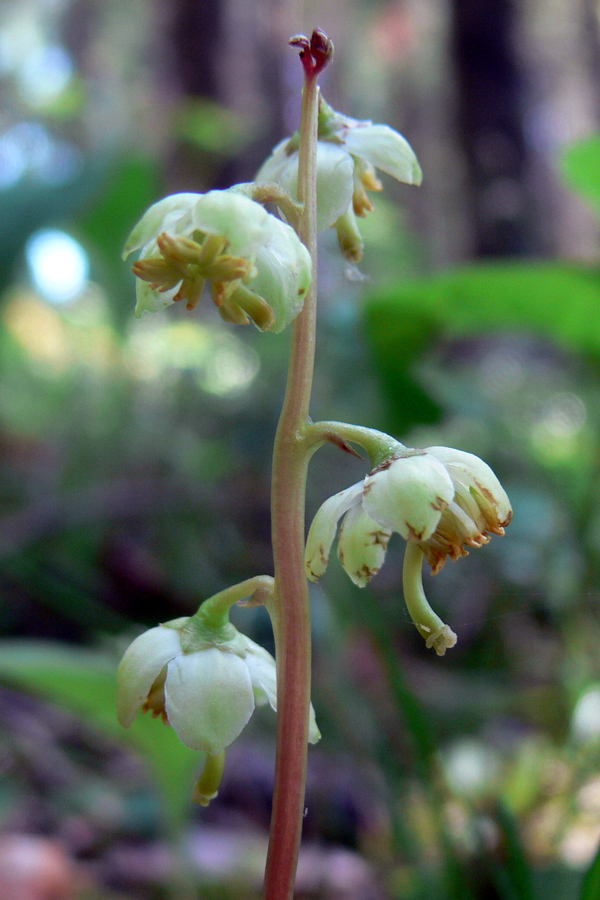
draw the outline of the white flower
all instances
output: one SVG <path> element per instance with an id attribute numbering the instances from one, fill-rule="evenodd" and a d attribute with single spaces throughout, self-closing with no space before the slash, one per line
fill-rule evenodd
<path id="1" fill-rule="evenodd" d="M 186 193 L 169 196 L 150 207 L 132 231 L 124 250 L 124 258 L 136 250 L 141 251 L 133 270 L 137 277 L 137 317 L 146 311 L 155 312 L 179 300 L 186 300 L 187 309 L 193 309 L 198 303 L 206 281 L 210 282 L 213 299 L 224 319 L 244 325 L 251 319 L 262 330 L 281 332 L 301 310 L 312 276 L 312 266 L 309 253 L 290 226 L 268 212 L 258 203 L 232 188 L 226 191 L 212 191 L 205 194 Z"/>
<path id="2" fill-rule="evenodd" d="M 480 547 L 489 541 L 489 534 L 502 535 L 512 516 L 510 501 L 496 476 L 487 464 L 472 454 L 444 447 L 431 447 L 424 450 L 403 450 L 379 466 L 362 481 L 326 500 L 315 516 L 308 535 L 305 560 L 308 579 L 315 581 L 326 571 L 339 520 L 343 517 L 338 542 L 338 557 L 353 582 L 362 588 L 378 572 L 384 560 L 388 542 L 393 532 L 399 532 L 407 542 L 404 573 L 404 592 L 409 611 L 419 630 L 440 655 L 456 642 L 456 636 L 433 612 L 427 603 L 420 580 L 422 560 L 427 559 L 434 575 L 442 568 L 448 555 L 454 560 L 469 553 L 466 547 Z"/>
<path id="3" fill-rule="evenodd" d="M 338 544 L 338 555 L 346 571 L 355 584 L 362 587 L 376 574 L 383 563 L 389 539 L 394 531 L 420 546 L 435 574 L 442 568 L 448 555 L 454 560 L 469 553 L 465 546 L 478 547 L 489 541 L 488 533 L 502 534 L 512 515 L 510 503 L 502 486 L 489 466 L 473 454 L 442 447 L 432 447 L 425 450 L 408 450 L 384 463 L 362 481 L 331 497 L 320 507 L 312 523 L 306 546 L 306 568 L 309 579 L 316 580 L 325 572 L 339 519 L 343 517 Z"/>
<path id="4" fill-rule="evenodd" d="M 197 642 L 198 649 L 183 649 L 193 646 L 188 633 L 183 637 L 189 619 L 183 618 L 152 628 L 135 639 L 126 652 L 119 666 L 117 676 L 117 716 L 122 726 L 130 727 L 140 708 L 151 711 L 154 716 L 162 716 L 175 730 L 185 746 L 214 755 L 221 753 L 240 733 L 250 718 L 256 705 L 268 703 L 276 711 L 276 675 L 275 660 L 266 650 L 230 626 L 230 637 L 209 644 L 204 640 Z M 316 743 L 320 737 L 311 704 L 309 742 Z"/>
<path id="5" fill-rule="evenodd" d="M 379 191 L 383 187 L 376 174 L 377 168 L 404 183 L 419 185 L 422 179 L 422 173 L 414 152 L 404 137 L 387 125 L 355 120 L 335 111 L 320 97 L 319 138 L 317 152 L 317 225 L 319 232 L 335 224 L 344 256 L 355 262 L 360 260 L 362 253 L 362 242 L 357 228 L 355 215 L 363 217 L 374 208 L 366 190 Z M 255 182 L 275 182 L 297 200 L 298 164 L 298 139 L 296 135 L 279 143 L 257 173 Z"/>

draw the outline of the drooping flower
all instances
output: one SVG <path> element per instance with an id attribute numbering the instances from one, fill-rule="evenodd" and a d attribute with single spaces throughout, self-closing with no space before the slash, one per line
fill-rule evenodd
<path id="1" fill-rule="evenodd" d="M 226 638 L 222 634 L 212 642 L 203 637 L 196 639 L 188 624 L 191 620 L 185 617 L 150 629 L 134 640 L 124 655 L 117 672 L 117 713 L 119 722 L 126 728 L 132 724 L 140 708 L 162 718 L 174 728 L 182 742 L 190 748 L 207 752 L 212 756 L 220 754 L 240 733 L 249 720 L 256 706 L 268 703 L 276 711 L 276 673 L 275 660 L 265 649 L 229 625 Z M 320 736 L 311 705 L 309 741 L 316 744 Z"/>
<path id="2" fill-rule="evenodd" d="M 188 309 L 193 309 L 199 301 L 206 282 L 210 283 L 214 302 L 224 320 L 245 325 L 250 319 L 262 330 L 281 332 L 301 310 L 312 276 L 312 266 L 309 253 L 292 228 L 235 188 L 223 191 L 211 191 L 205 194 L 185 193 L 169 196 L 150 207 L 128 237 L 123 254 L 124 258 L 136 250 L 142 251 L 132 270 L 137 275 L 136 288 L 137 296 L 136 317 L 146 311 L 155 312 L 184 299 Z"/>
<path id="3" fill-rule="evenodd" d="M 342 252 L 352 262 L 360 261 L 363 246 L 355 216 L 365 217 L 374 207 L 366 191 L 382 191 L 382 184 L 377 175 L 377 168 L 401 182 L 417 185 L 421 183 L 422 173 L 414 151 L 403 136 L 387 125 L 357 120 L 334 111 L 321 97 L 319 109 L 319 136 L 317 152 L 317 225 L 319 232 L 335 224 Z M 257 174 L 255 182 L 275 182 L 297 200 L 298 166 L 298 134 L 278 143 Z"/>
<path id="4" fill-rule="evenodd" d="M 447 629 L 435 614 L 435 627 L 428 623 L 432 610 L 423 611 L 424 595 L 419 580 L 422 558 L 428 561 L 434 574 L 440 571 L 449 555 L 452 561 L 468 554 L 468 548 L 478 548 L 489 541 L 489 534 L 501 535 L 513 516 L 510 501 L 499 481 L 489 466 L 473 454 L 444 447 L 431 447 L 424 450 L 403 449 L 378 467 L 363 480 L 326 500 L 316 514 L 308 535 L 305 560 L 308 579 L 315 581 L 326 571 L 339 520 L 343 517 L 338 540 L 338 556 L 346 572 L 358 587 L 364 587 L 379 570 L 384 561 L 388 543 L 393 532 L 398 532 L 408 543 L 405 565 L 405 594 L 411 615 L 431 646 L 441 653 L 457 639 L 451 631 L 441 636 L 442 643 L 436 644 L 442 627 Z M 411 604 L 407 593 L 419 598 L 418 622 L 413 613 L 417 600 Z"/>

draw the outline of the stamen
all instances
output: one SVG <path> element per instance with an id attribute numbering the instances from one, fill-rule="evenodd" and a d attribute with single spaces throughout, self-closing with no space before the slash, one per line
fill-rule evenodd
<path id="1" fill-rule="evenodd" d="M 365 189 L 379 192 L 383 190 L 383 183 L 377 178 L 376 171 L 372 164 L 360 158 L 356 158 L 355 167 L 355 172 Z"/>
<path id="2" fill-rule="evenodd" d="M 205 239 L 201 247 L 201 252 L 198 261 L 198 265 L 207 266 L 214 262 L 215 259 L 221 255 L 229 243 L 225 237 L 218 235 L 208 234 Z"/>
<path id="3" fill-rule="evenodd" d="M 254 264 L 248 259 L 241 257 L 236 257 L 229 255 L 221 255 L 209 264 L 202 264 L 202 272 L 205 277 L 210 279 L 224 282 L 248 278 L 255 272 Z"/>
<path id="4" fill-rule="evenodd" d="M 232 282 L 227 285 L 216 282 L 211 283 L 213 298 L 221 316 L 226 321 L 235 324 L 247 325 L 250 321 L 248 317 L 237 303 L 231 301 L 231 291 Z"/>
<path id="5" fill-rule="evenodd" d="M 355 188 L 353 194 L 353 209 L 355 214 L 360 217 L 366 217 L 367 213 L 373 211 L 375 207 L 366 192 L 361 182 L 357 183 L 355 179 Z"/>
<path id="6" fill-rule="evenodd" d="M 153 289 L 160 289 L 167 290 L 173 287 L 184 277 L 166 261 L 158 257 L 153 257 L 148 259 L 138 260 L 132 267 L 133 273 L 142 280 L 149 282 Z"/>
<path id="7" fill-rule="evenodd" d="M 185 278 L 188 273 L 188 265 L 190 261 L 186 256 L 188 256 L 180 246 L 181 239 L 176 239 L 165 233 L 161 233 L 157 239 L 157 244 L 161 253 L 172 269 L 174 269 L 180 273 L 180 277 Z"/>
<path id="8" fill-rule="evenodd" d="M 261 330 L 265 330 L 271 327 L 274 323 L 276 318 L 273 310 L 266 300 L 244 286 L 240 284 L 231 295 L 231 301 L 239 306 L 247 314 Z"/>
<path id="9" fill-rule="evenodd" d="M 164 722 L 169 725 L 165 707 L 165 696 L 164 689 L 167 671 L 167 667 L 165 665 L 153 683 L 148 694 L 147 698 L 142 707 L 143 712 L 150 711 L 154 719 L 155 718 L 162 716 Z"/>

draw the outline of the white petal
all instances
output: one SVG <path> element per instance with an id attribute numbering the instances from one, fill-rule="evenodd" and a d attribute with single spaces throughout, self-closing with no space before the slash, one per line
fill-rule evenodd
<path id="1" fill-rule="evenodd" d="M 169 721 L 184 744 L 193 749 L 202 750 L 215 755 L 228 746 L 239 734 L 250 718 L 254 709 L 254 697 L 248 667 L 239 656 L 213 647 L 177 657 L 169 663 L 165 685 L 165 707 Z"/>
<path id="2" fill-rule="evenodd" d="M 354 583 L 360 587 L 364 587 L 379 570 L 384 560 L 387 547 L 391 532 L 376 522 L 367 514 L 362 505 L 357 505 L 346 514 L 341 527 L 338 542 L 338 556 L 344 568 Z"/>
<path id="3" fill-rule="evenodd" d="M 365 159 L 377 168 L 385 172 L 400 181 L 405 183 L 419 185 L 422 179 L 422 173 L 416 156 L 412 148 L 403 136 L 387 125 L 375 124 L 350 128 L 344 135 L 346 149 L 350 152 Z"/>
<path id="4" fill-rule="evenodd" d="M 326 570 L 328 564 L 331 547 L 337 530 L 337 523 L 342 515 L 359 502 L 362 494 L 363 484 L 360 482 L 334 495 L 324 502 L 317 512 L 310 528 L 307 540 L 305 554 L 305 564 L 307 576 L 311 581 L 317 581 Z"/>
<path id="5" fill-rule="evenodd" d="M 309 725 L 308 742 L 311 744 L 316 744 L 321 738 L 321 733 L 317 725 L 316 720 L 314 709 L 311 702 L 309 712 Z"/>
<path id="6" fill-rule="evenodd" d="M 264 241 L 270 215 L 261 205 L 236 191 L 215 190 L 200 195 L 190 214 L 191 227 L 207 233 L 221 235 L 227 239 L 230 245 L 229 252 L 239 256 L 253 258 L 259 245 Z"/>
<path id="7" fill-rule="evenodd" d="M 432 456 L 423 454 L 394 459 L 388 467 L 377 471 L 365 479 L 363 505 L 370 516 L 386 528 L 398 532 L 407 540 L 427 540 L 435 531 L 442 512 L 454 496 L 454 488 L 451 478 L 443 465 Z"/>
<path id="8" fill-rule="evenodd" d="M 320 232 L 332 226 L 347 209 L 351 202 L 354 186 L 353 182 L 354 162 L 351 156 L 340 146 L 329 142 L 319 141 L 317 149 L 317 230 Z M 298 153 L 294 152 L 277 179 L 279 185 L 291 195 L 294 199 L 298 200 Z"/>
<path id="9" fill-rule="evenodd" d="M 249 651 L 245 658 L 250 674 L 255 694 L 256 705 L 266 702 L 276 711 L 277 706 L 276 666 L 275 659 L 262 647 L 243 635 Z M 321 734 L 317 726 L 313 707 L 311 702 L 309 713 L 309 730 L 308 743 L 315 744 L 320 740 Z"/>
<path id="10" fill-rule="evenodd" d="M 275 660 L 268 651 L 250 639 L 244 636 L 248 651 L 244 659 L 248 668 L 257 704 L 269 703 L 274 711 L 277 707 L 277 694 L 276 665 Z"/>
<path id="11" fill-rule="evenodd" d="M 171 231 L 177 221 L 193 207 L 201 195 L 194 193 L 181 193 L 166 197 L 151 206 L 133 229 L 126 242 L 123 252 L 123 260 L 132 252 L 141 248 L 164 231 Z"/>
<path id="12" fill-rule="evenodd" d="M 499 521 L 506 522 L 510 517 L 512 510 L 510 501 L 504 489 L 494 472 L 485 462 L 475 455 L 467 452 L 445 447 L 430 447 L 426 451 L 440 461 L 448 470 L 457 487 L 457 493 L 462 493 L 459 486 L 463 486 L 468 493 L 472 487 L 477 489 L 488 502 L 492 502 Z"/>
<path id="13" fill-rule="evenodd" d="M 286 148 L 289 142 L 289 138 L 285 138 L 277 144 L 273 150 L 271 155 L 263 164 L 256 175 L 254 180 L 256 183 L 263 182 L 278 182 L 281 175 L 290 160 L 290 156 L 286 152 Z"/>
<path id="14" fill-rule="evenodd" d="M 266 243 L 259 247 L 255 261 L 256 276 L 248 282 L 248 287 L 268 302 L 275 314 L 275 323 L 270 330 L 276 333 L 281 332 L 301 310 L 312 278 L 312 262 L 309 252 L 291 227 L 273 216 L 269 216 L 268 227 L 266 231 Z"/>
<path id="15" fill-rule="evenodd" d="M 317 149 L 317 231 L 322 231 L 335 224 L 337 220 L 348 208 L 351 202 L 354 189 L 354 160 L 338 145 L 328 142 L 319 141 Z"/>
<path id="16" fill-rule="evenodd" d="M 160 625 L 145 632 L 135 639 L 124 654 L 117 671 L 117 716 L 121 726 L 130 727 L 139 709 L 146 700 L 152 684 L 164 666 L 177 655 L 181 653 L 181 646 L 178 632 L 171 628 Z"/>
<path id="17" fill-rule="evenodd" d="M 173 304 L 173 298 L 176 294 L 181 283 L 173 288 L 163 292 L 152 289 L 149 283 L 144 281 L 140 278 L 136 278 L 136 300 L 135 315 L 137 319 L 145 312 L 158 312 Z"/>

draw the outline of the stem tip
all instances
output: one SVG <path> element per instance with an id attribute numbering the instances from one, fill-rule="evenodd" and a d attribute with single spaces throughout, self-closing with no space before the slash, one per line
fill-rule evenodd
<path id="1" fill-rule="evenodd" d="M 293 36 L 288 43 L 300 49 L 300 57 L 307 77 L 315 77 L 325 68 L 333 56 L 334 46 L 330 38 L 320 29 L 315 29 L 312 34 L 310 41 L 307 36 L 301 34 Z"/>

